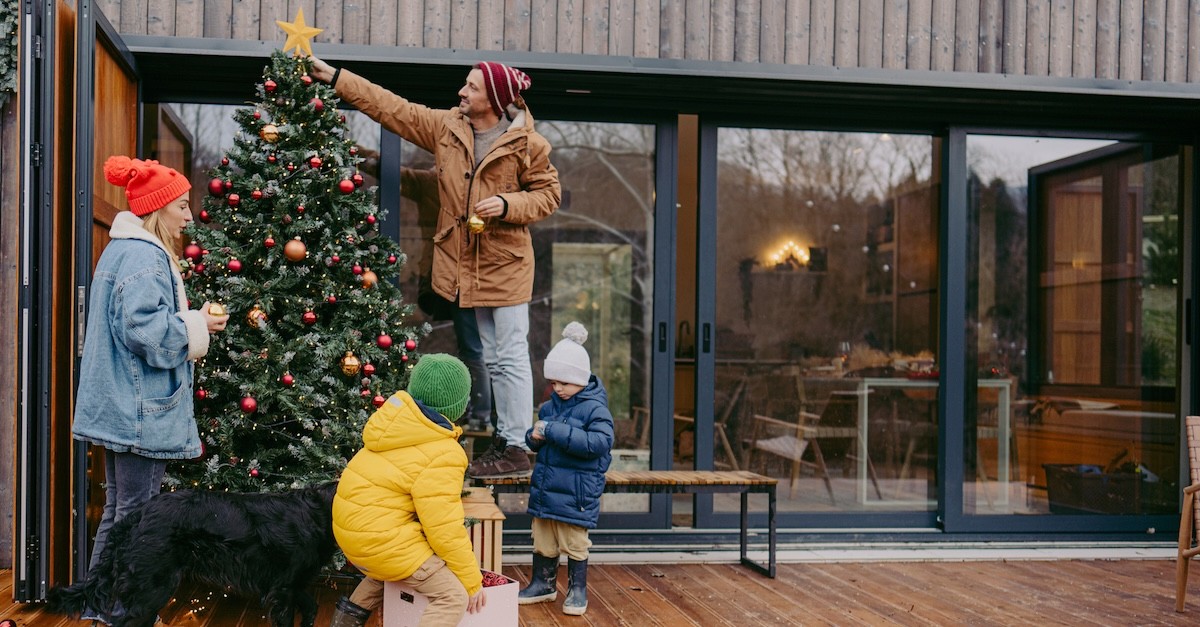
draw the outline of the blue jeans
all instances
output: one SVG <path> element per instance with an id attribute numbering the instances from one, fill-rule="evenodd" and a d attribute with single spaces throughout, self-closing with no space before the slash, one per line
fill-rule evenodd
<path id="1" fill-rule="evenodd" d="M 472 397 L 466 412 L 469 419 L 484 426 L 491 422 L 492 406 L 492 391 L 484 358 L 483 348 L 479 333 L 478 323 L 473 309 L 456 308 L 453 315 L 453 323 L 457 344 L 458 356 L 469 369 L 472 385 Z"/>
<path id="2" fill-rule="evenodd" d="M 493 398 L 497 413 L 497 433 L 506 439 L 508 445 L 526 449 L 525 434 L 533 422 L 533 384 L 527 335 L 529 327 L 528 303 L 518 305 L 499 307 L 474 307 L 485 362 L 491 379 Z"/>
<path id="3" fill-rule="evenodd" d="M 153 459 L 132 453 L 119 453 L 104 449 L 106 499 L 101 520 L 98 526 L 89 563 L 89 570 L 97 565 L 99 557 L 106 544 L 108 535 L 113 525 L 141 505 L 160 492 L 168 460 Z"/>

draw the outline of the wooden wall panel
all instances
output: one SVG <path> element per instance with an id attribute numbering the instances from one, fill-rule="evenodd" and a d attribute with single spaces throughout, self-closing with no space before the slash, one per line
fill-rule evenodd
<path id="1" fill-rule="evenodd" d="M 834 33 L 834 65 L 840 67 L 855 67 L 859 66 L 858 53 L 858 46 L 859 6 L 857 2 L 835 2 Z"/>
<path id="2" fill-rule="evenodd" d="M 287 0 L 260 0 L 259 34 L 258 38 L 262 40 L 274 41 L 285 35 L 276 22 L 281 21 L 291 22 L 295 18 L 295 14 L 289 14 Z"/>
<path id="3" fill-rule="evenodd" d="M 906 68 L 914 70 L 931 70 L 932 32 L 932 0 L 911 0 L 909 4 L 908 35 L 908 41 L 906 57 Z"/>
<path id="4" fill-rule="evenodd" d="M 119 23 L 111 19 L 118 16 L 107 15 L 121 33 L 146 34 L 149 16 L 147 0 L 122 0 L 120 7 Z"/>
<path id="5" fill-rule="evenodd" d="M 261 31 L 260 21 L 261 7 L 259 0 L 233 0 L 231 16 L 231 31 L 233 39 L 256 39 Z M 276 28 L 276 32 L 282 33 L 275 24 Z M 289 22 L 292 18 L 287 18 Z"/>
<path id="6" fill-rule="evenodd" d="M 760 5 L 756 2 L 738 2 L 735 6 L 735 28 L 734 61 L 754 63 L 759 61 L 760 28 Z"/>
<path id="7" fill-rule="evenodd" d="M 176 5 L 175 0 L 149 0 L 147 4 L 147 25 L 146 34 L 153 36 L 174 36 Z"/>
<path id="8" fill-rule="evenodd" d="M 0 211 L 0 316 L 5 322 L 0 325 L 0 389 L 0 432 L 5 434 L 0 440 L 0 474 L 0 503 L 6 504 L 3 522 L 0 526 L 0 569 L 12 568 L 13 532 L 14 474 L 15 458 L 14 444 L 15 422 L 18 412 L 17 366 L 19 358 L 17 351 L 18 291 L 17 263 L 20 248 L 19 211 L 9 209 L 11 200 L 19 197 L 19 167 L 0 168 L 0 198 L 6 210 Z M 16 163 L 20 156 L 20 126 L 17 115 L 19 101 L 16 96 L 10 96 L 0 108 L 0 163 Z"/>
<path id="9" fill-rule="evenodd" d="M 735 23 L 736 15 L 735 0 L 712 0 L 710 12 L 711 17 L 710 30 L 710 50 L 708 59 L 714 61 L 730 61 L 734 60 L 735 38 L 736 34 Z"/>
<path id="10" fill-rule="evenodd" d="M 810 56 L 809 64 L 819 66 L 829 66 L 834 65 L 835 9 L 833 0 L 812 0 Z"/>
<path id="11" fill-rule="evenodd" d="M 635 4 L 634 0 L 611 0 L 609 7 L 609 54 L 619 56 L 634 56 Z"/>
<path id="12" fill-rule="evenodd" d="M 314 26 L 323 29 L 312 41 L 317 42 L 340 42 L 345 41 L 345 35 L 343 27 L 342 3 L 323 0 L 316 3 L 315 12 L 311 14 L 305 11 L 306 23 Z"/>
<path id="13" fill-rule="evenodd" d="M 1143 4 L 1142 41 L 1142 65 L 1141 80 L 1162 81 L 1165 76 L 1165 40 L 1166 0 L 1144 0 Z"/>
<path id="14" fill-rule="evenodd" d="M 1164 80 L 1171 82 L 1185 82 L 1187 77 L 1188 56 L 1187 58 L 1188 19 L 1187 8 L 1188 0 L 1167 0 L 1165 26 L 1164 57 Z"/>
<path id="15" fill-rule="evenodd" d="M 363 0 L 363 5 L 368 8 L 363 11 L 363 16 L 366 21 L 367 43 L 376 46 L 396 46 L 398 29 L 398 5 L 395 1 L 377 0 Z M 351 18 L 344 15 L 344 22 Z M 502 14 L 498 10 L 497 15 Z"/>
<path id="16" fill-rule="evenodd" d="M 784 63 L 785 49 L 786 0 L 762 0 L 760 11 L 759 30 L 759 62 L 779 64 Z"/>
<path id="17" fill-rule="evenodd" d="M 713 35 L 712 19 L 713 15 L 713 8 L 708 0 L 688 0 L 685 5 L 684 19 L 686 23 L 684 39 L 684 58 L 694 60 L 710 60 Z"/>
<path id="18" fill-rule="evenodd" d="M 557 52 L 572 54 L 582 54 L 583 24 L 583 0 L 558 0 L 556 43 L 555 50 Z"/>
<path id="19" fill-rule="evenodd" d="M 1073 50 L 1071 76 L 1082 78 L 1091 78 L 1096 76 L 1097 31 L 1098 27 L 1097 9 L 1098 10 L 1097 0 L 1075 0 L 1074 7 L 1074 40 L 1071 46 Z"/>
<path id="20" fill-rule="evenodd" d="M 478 25 L 477 46 L 478 50 L 504 50 L 504 41 L 505 5 L 504 0 L 481 0 L 477 2 L 479 23 Z"/>
<path id="21" fill-rule="evenodd" d="M 1188 51 L 1187 55 L 1189 60 L 1188 69 L 1188 82 L 1200 82 L 1200 2 L 1191 2 L 1189 5 L 1189 19 Z"/>
<path id="22" fill-rule="evenodd" d="M 1003 60 L 1002 55 L 1004 31 L 1003 26 L 1003 0 L 984 0 L 980 3 L 979 18 L 978 71 L 988 73 L 998 73 L 1003 71 Z"/>
<path id="23" fill-rule="evenodd" d="M 585 0 L 583 12 L 582 39 L 582 53 L 592 55 L 608 55 L 609 43 L 608 33 L 610 28 L 609 17 L 609 0 Z"/>
<path id="24" fill-rule="evenodd" d="M 808 65 L 809 56 L 811 21 L 811 6 L 809 0 L 787 0 L 787 10 L 785 36 L 786 40 L 785 49 L 785 63 L 797 65 Z"/>
<path id="25" fill-rule="evenodd" d="M 1142 75 L 1142 2 L 1121 1 L 1120 6 L 1119 78 L 1125 80 L 1139 80 Z"/>
<path id="26" fill-rule="evenodd" d="M 1027 15 L 1026 0 L 1004 0 L 1003 4 L 1004 8 L 1003 27 L 1004 39 L 1002 55 L 1003 63 L 1001 71 L 1010 74 L 1021 75 L 1026 73 L 1026 51 Z M 1008 42 L 1022 42 L 1022 45 L 1013 45 Z"/>
<path id="27" fill-rule="evenodd" d="M 371 0 L 347 0 L 342 2 L 340 20 L 343 43 L 363 45 L 372 43 L 372 22 L 377 21 L 383 22 L 383 19 L 374 19 L 372 12 Z"/>
<path id="28" fill-rule="evenodd" d="M 685 59 L 685 33 L 687 25 L 686 14 L 686 4 L 678 2 L 663 2 L 661 10 L 661 18 L 659 28 L 659 57 L 669 59 Z"/>
<path id="29" fill-rule="evenodd" d="M 932 0 L 931 13 L 932 18 L 931 27 L 931 46 L 930 69 L 937 71 L 952 71 L 954 67 L 955 8 L 956 2 L 952 0 Z"/>
<path id="30" fill-rule="evenodd" d="M 1096 35 L 1095 74 L 1097 78 L 1112 79 L 1118 78 L 1120 22 L 1120 0 L 1097 0 L 1096 7 Z"/>
<path id="31" fill-rule="evenodd" d="M 175 0 L 175 13 L 174 36 L 179 37 L 203 37 L 203 0 Z"/>
<path id="32" fill-rule="evenodd" d="M 424 27 L 424 4 L 422 0 L 398 0 L 397 7 L 397 46 L 408 47 L 420 47 L 424 45 L 423 31 Z M 526 47 L 528 43 L 526 39 L 525 43 Z"/>
<path id="33" fill-rule="evenodd" d="M 659 53 L 659 3 L 654 0 L 635 0 L 634 11 L 634 45 L 633 56 L 638 57 L 657 58 Z"/>
<path id="34" fill-rule="evenodd" d="M 894 70 L 905 69 L 907 65 L 908 29 L 908 21 L 910 8 L 908 0 L 885 0 L 883 7 L 883 34 L 881 67 Z"/>
<path id="35" fill-rule="evenodd" d="M 958 2 L 955 11 L 954 44 L 954 69 L 958 71 L 973 72 L 979 71 L 979 44 L 980 4 L 972 2 Z"/>
<path id="36" fill-rule="evenodd" d="M 505 5 L 504 40 L 504 49 L 526 51 L 530 50 L 531 42 L 531 5 L 529 0 L 506 0 Z"/>
<path id="37" fill-rule="evenodd" d="M 232 0 L 202 0 L 203 36 L 209 38 L 232 38 Z"/>
<path id="38" fill-rule="evenodd" d="M 884 44 L 884 0 L 861 0 L 859 8 L 858 41 L 858 66 L 866 68 L 879 68 L 883 66 Z"/>
<path id="39" fill-rule="evenodd" d="M 457 49 L 477 49 L 478 27 L 483 16 L 478 14 L 478 3 L 474 0 L 453 0 L 450 5 L 449 47 Z"/>
<path id="40" fill-rule="evenodd" d="M 1049 75 L 1059 77 L 1069 76 L 1071 71 L 1071 64 L 1073 40 L 1073 0 L 1052 0 L 1050 8 L 1049 41 L 1049 57 L 1048 61 Z"/>
<path id="41" fill-rule="evenodd" d="M 557 34 L 555 20 L 548 18 L 556 14 L 556 0 L 533 0 L 530 4 L 532 17 L 530 24 L 530 50 L 534 52 L 556 52 Z"/>
<path id="42" fill-rule="evenodd" d="M 451 0 L 426 0 L 424 4 L 424 19 L 422 37 L 424 48 L 446 48 L 450 47 Z"/>
<path id="43" fill-rule="evenodd" d="M 1050 15 L 1051 11 L 1050 0 L 1027 0 L 1026 67 L 1026 74 L 1036 76 L 1047 76 L 1049 72 L 1050 42 Z"/>

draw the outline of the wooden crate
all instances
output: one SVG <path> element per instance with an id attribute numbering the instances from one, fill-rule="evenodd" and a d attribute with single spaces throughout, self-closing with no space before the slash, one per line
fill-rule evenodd
<path id="1" fill-rule="evenodd" d="M 485 488 L 467 488 L 469 494 L 463 498 L 465 517 L 477 519 L 480 521 L 468 529 L 474 551 L 482 569 L 497 572 L 502 569 L 502 551 L 503 523 L 505 516 L 498 507 L 490 490 Z"/>

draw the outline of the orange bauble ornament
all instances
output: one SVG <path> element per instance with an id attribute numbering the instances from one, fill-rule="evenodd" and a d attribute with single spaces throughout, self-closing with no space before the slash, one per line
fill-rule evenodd
<path id="1" fill-rule="evenodd" d="M 373 288 L 378 282 L 378 277 L 372 270 L 365 270 L 361 276 L 362 284 L 363 288 Z"/>
<path id="2" fill-rule="evenodd" d="M 306 257 L 307 251 L 306 245 L 298 238 L 287 241 L 284 247 L 284 254 L 287 259 L 294 262 L 301 261 Z"/>
<path id="3" fill-rule="evenodd" d="M 351 351 L 347 351 L 341 361 L 341 371 L 347 376 L 354 376 L 360 371 L 360 361 Z"/>
<path id="4" fill-rule="evenodd" d="M 251 327 L 258 328 L 265 328 L 268 318 L 267 314 L 262 309 L 256 305 L 246 314 L 246 321 Z"/>

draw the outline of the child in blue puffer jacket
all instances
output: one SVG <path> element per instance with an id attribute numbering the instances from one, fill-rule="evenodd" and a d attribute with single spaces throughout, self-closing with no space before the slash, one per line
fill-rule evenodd
<path id="1" fill-rule="evenodd" d="M 614 438 L 613 419 L 607 404 L 607 394 L 601 381 L 591 373 L 589 356 L 583 345 L 589 335 L 581 323 L 572 322 L 564 328 L 563 339 L 556 344 L 544 360 L 544 375 L 555 392 L 539 411 L 539 419 L 525 435 L 526 442 L 537 455 L 531 481 L 528 513 L 532 516 L 533 564 L 530 584 L 518 593 L 519 604 L 528 604 L 555 600 L 559 556 L 564 553 L 568 556 L 568 590 L 562 611 L 569 615 L 583 615 L 587 608 L 586 581 L 588 552 L 591 545 L 587 530 L 596 527 Z"/>

